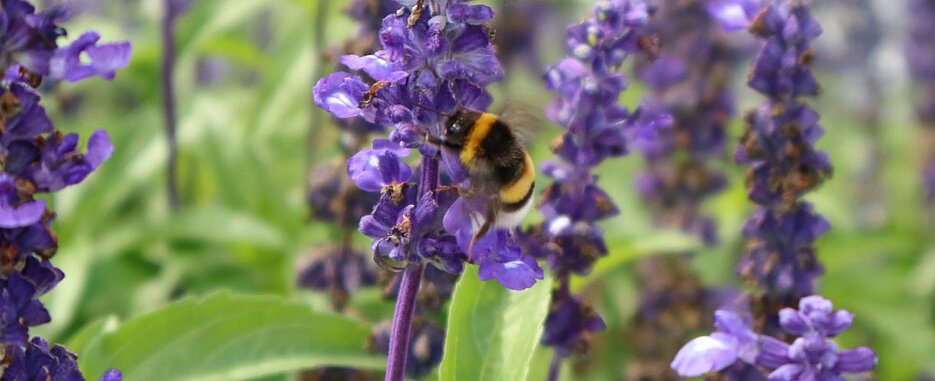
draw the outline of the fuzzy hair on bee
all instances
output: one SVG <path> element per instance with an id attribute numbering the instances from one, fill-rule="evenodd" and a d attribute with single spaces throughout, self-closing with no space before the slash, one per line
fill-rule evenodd
<path id="1" fill-rule="evenodd" d="M 524 147 L 521 132 L 531 130 L 532 126 L 515 126 L 495 114 L 460 108 L 446 119 L 443 137 L 428 137 L 429 141 L 457 152 L 459 161 L 469 174 L 470 188 L 465 191 L 469 194 L 484 194 L 488 200 L 483 223 L 475 233 L 471 244 L 486 235 L 492 227 L 511 228 L 519 225 L 532 207 L 535 184 L 535 166 L 533 160 Z"/>

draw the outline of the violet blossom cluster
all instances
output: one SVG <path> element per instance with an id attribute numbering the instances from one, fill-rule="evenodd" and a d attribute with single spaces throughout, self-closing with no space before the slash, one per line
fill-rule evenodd
<path id="1" fill-rule="evenodd" d="M 493 100 L 484 87 L 502 77 L 486 25 L 494 16 L 490 7 L 455 1 L 437 1 L 424 5 L 420 1 L 413 10 L 402 8 L 384 19 L 380 36 L 383 49 L 369 56 L 345 56 L 340 60 L 351 69 L 361 69 L 378 82 L 373 90 L 357 76 L 339 71 L 321 79 L 315 87 L 316 104 L 340 118 L 358 116 L 381 125 L 394 125 L 389 139 L 376 139 L 372 149 L 361 150 L 348 161 L 347 174 L 361 190 L 381 194 L 371 213 L 360 220 L 359 230 L 374 239 L 373 250 L 377 263 L 402 269 L 402 265 L 429 262 L 450 273 L 459 273 L 468 259 L 466 252 L 475 227 L 477 212 L 474 201 L 443 190 L 439 171 L 442 160 L 451 184 L 465 184 L 468 178 L 455 153 L 439 149 L 424 141 L 425 135 L 442 136 L 445 116 L 460 107 L 478 110 L 486 109 Z M 480 277 L 485 280 L 495 278 L 506 287 L 519 290 L 532 286 L 543 274 L 532 258 L 522 254 L 509 231 L 497 229 L 474 244 L 471 262 L 480 265 Z M 422 155 L 421 165 L 414 171 L 405 160 L 415 147 Z"/>
<path id="2" fill-rule="evenodd" d="M 713 220 L 702 214 L 701 205 L 703 201 L 726 186 L 725 176 L 712 167 L 712 162 L 725 159 L 726 153 L 727 122 L 734 113 L 734 100 L 730 91 L 730 74 L 736 61 L 733 50 L 717 22 L 708 12 L 709 0 L 661 2 L 648 25 L 649 31 L 660 39 L 659 57 L 650 62 L 640 62 L 637 68 L 643 81 L 649 88 L 648 103 L 673 115 L 673 126 L 664 130 L 644 148 L 648 169 L 636 179 L 637 189 L 650 207 L 656 225 L 680 230 L 698 237 L 711 246 L 717 242 L 717 231 Z M 707 322 L 697 316 L 709 316 L 716 305 L 716 294 L 703 286 L 690 267 L 691 252 L 677 255 L 658 255 L 641 260 L 636 267 L 641 285 L 639 309 L 628 332 L 636 359 L 626 367 L 627 379 L 667 379 L 673 377 L 668 365 L 684 339 Z"/>
<path id="3" fill-rule="evenodd" d="M 720 1 L 711 9 L 728 19 L 733 26 L 747 24 L 750 32 L 764 41 L 755 59 L 747 85 L 768 98 L 763 104 L 746 114 L 744 131 L 734 157 L 737 163 L 748 164 L 747 177 L 748 196 L 757 206 L 753 215 L 745 222 L 742 231 L 748 238 L 745 254 L 738 263 L 737 271 L 741 278 L 758 285 L 765 294 L 763 304 L 775 310 L 813 292 L 815 278 L 823 272 L 812 243 L 829 229 L 829 223 L 814 211 L 811 204 L 801 200 L 803 194 L 819 185 L 832 171 L 827 153 L 814 149 L 814 144 L 823 134 L 818 112 L 802 102 L 802 97 L 818 95 L 820 88 L 810 68 L 814 58 L 811 42 L 823 32 L 806 5 L 799 1 L 781 1 L 768 5 L 756 14 L 756 2 Z"/>
<path id="4" fill-rule="evenodd" d="M 842 374 L 867 372 L 875 368 L 878 360 L 874 351 L 867 347 L 839 350 L 837 344 L 829 340 L 850 328 L 853 321 L 853 314 L 845 310 L 833 310 L 832 302 L 820 296 L 814 295 L 800 299 L 798 310 L 786 307 L 778 313 L 778 321 L 785 333 L 796 337 L 790 344 L 770 336 L 755 334 L 746 320 L 738 314 L 729 310 L 719 310 L 715 312 L 716 332 L 708 336 L 701 336 L 687 343 L 676 356 L 671 365 L 681 376 L 690 377 L 700 376 L 706 373 L 719 371 L 741 364 L 754 365 L 766 370 L 768 381 L 844 381 Z"/>
<path id="5" fill-rule="evenodd" d="M 402 379 L 411 352 L 409 344 L 417 299 L 427 263 L 451 274 L 461 273 L 466 262 L 478 265 L 480 280 L 495 279 L 506 288 L 520 290 L 530 287 L 544 275 L 534 258 L 523 253 L 510 231 L 495 228 L 474 243 L 470 257 L 467 253 L 474 233 L 484 215 L 485 195 L 463 196 L 449 189 L 469 189 L 469 175 L 458 159 L 458 152 L 428 143 L 425 136 L 443 137 L 446 118 L 460 108 L 484 110 L 493 102 L 485 87 L 503 77 L 492 43 L 493 32 L 489 25 L 495 14 L 490 7 L 452 0 L 398 1 L 403 7 L 385 17 L 378 35 L 382 48 L 371 55 L 344 55 L 340 62 L 352 70 L 361 70 L 376 82 L 368 86 L 360 76 L 344 72 L 336 72 L 319 80 L 314 89 L 315 104 L 339 118 L 357 117 L 380 126 L 394 126 L 388 139 L 375 139 L 371 147 L 354 154 L 347 162 L 347 175 L 361 190 L 380 196 L 371 213 L 360 219 L 359 231 L 373 239 L 373 259 L 384 268 L 402 272 L 399 282 L 396 308 L 388 342 L 389 357 L 386 376 L 388 380 Z M 422 157 L 415 169 L 406 161 L 416 149 Z"/>
<path id="6" fill-rule="evenodd" d="M 909 13 L 909 38 L 906 51 L 910 74 L 915 90 L 913 98 L 916 116 L 922 126 L 926 131 L 929 140 L 935 140 L 935 3 L 927 0 L 909 0 L 907 4 Z M 935 155 L 930 153 L 925 159 L 925 166 L 923 170 L 923 180 L 925 187 L 926 200 L 930 203 L 935 204 Z M 929 142 L 929 150 L 935 143 Z"/>
<path id="7" fill-rule="evenodd" d="M 711 167 L 710 162 L 724 157 L 726 149 L 727 123 L 735 112 L 735 102 L 730 91 L 730 72 L 735 61 L 732 52 L 717 23 L 707 12 L 707 0 L 662 3 L 649 29 L 662 41 L 659 57 L 643 69 L 641 78 L 650 88 L 649 102 L 673 115 L 673 127 L 662 131 L 644 150 L 648 169 L 636 181 L 638 191 L 650 205 L 658 225 L 674 227 L 702 238 L 705 243 L 714 244 L 717 240 L 716 227 L 711 219 L 701 214 L 700 205 L 704 200 L 725 187 L 726 183 L 724 175 Z"/>
<path id="8" fill-rule="evenodd" d="M 47 207 L 46 200 L 36 200 L 35 194 L 50 193 L 80 182 L 110 157 L 113 147 L 105 131 L 99 129 L 90 136 L 85 153 L 78 149 L 78 134 L 65 134 L 55 129 L 40 102 L 40 94 L 34 90 L 44 79 L 73 82 L 94 76 L 112 79 L 116 70 L 128 65 L 131 49 L 129 43 L 97 44 L 101 36 L 89 30 L 64 46 L 57 45 L 67 32 L 57 24 L 69 17 L 68 7 L 51 7 L 39 12 L 28 2 L 21 0 L 3 0 L 0 6 L 0 145 L 0 160 L 3 164 L 0 174 L 0 311 L 0 370 L 3 380 L 47 379 L 62 380 L 84 380 L 77 366 L 77 356 L 58 345 L 50 347 L 44 339 L 29 335 L 28 328 L 50 322 L 51 316 L 39 299 L 63 279 L 64 273 L 50 262 L 57 250 L 57 239 L 50 227 L 56 214 Z M 103 376 L 103 380 L 120 380 L 120 372 L 112 369 Z"/>
<path id="9" fill-rule="evenodd" d="M 540 209 L 545 217 L 545 222 L 529 230 L 525 242 L 532 253 L 546 260 L 556 277 L 557 288 L 553 293 L 552 306 L 546 319 L 542 343 L 557 348 L 552 373 L 556 373 L 563 357 L 586 350 L 588 335 L 605 328 L 604 320 L 584 301 L 570 292 L 569 279 L 572 274 L 584 275 L 588 273 L 597 259 L 607 254 L 607 248 L 599 222 L 619 214 L 619 210 L 604 190 L 598 186 L 594 169 L 607 159 L 626 155 L 631 146 L 652 138 L 658 128 L 667 124 L 668 116 L 658 115 L 641 108 L 632 111 L 618 103 L 619 96 L 627 88 L 627 81 L 620 68 L 631 54 L 643 51 L 653 52 L 656 43 L 644 33 L 650 11 L 643 1 L 610 0 L 597 2 L 591 17 L 568 28 L 566 34 L 566 47 L 569 54 L 548 68 L 544 77 L 546 87 L 558 95 L 545 111 L 549 119 L 566 130 L 552 146 L 558 160 L 542 163 L 541 171 L 554 181 L 543 191 Z"/>

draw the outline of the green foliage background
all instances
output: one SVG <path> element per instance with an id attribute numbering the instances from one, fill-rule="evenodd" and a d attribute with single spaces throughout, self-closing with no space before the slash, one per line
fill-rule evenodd
<path id="1" fill-rule="evenodd" d="M 131 39 L 134 51 L 132 63 L 110 83 L 100 80 L 58 85 L 43 100 L 59 129 L 84 135 L 105 127 L 117 146 L 113 158 L 84 183 L 52 196 L 61 248 L 54 261 L 68 276 L 45 300 L 54 321 L 33 331 L 55 342 L 70 343 L 89 379 L 112 367 L 123 368 L 128 380 L 171 379 L 284 379 L 300 369 L 326 364 L 381 369 L 383 360 L 364 351 L 363 341 L 371 325 L 391 315 L 393 303 L 381 299 L 376 289 L 364 290 L 353 298 L 346 317 L 333 314 L 326 295 L 295 288 L 297 257 L 338 238 L 333 226 L 307 221 L 304 191 L 310 167 L 335 157 L 338 132 L 331 124 L 312 125 L 311 89 L 326 46 L 315 46 L 315 13 L 328 11 L 325 44 L 336 45 L 354 31 L 351 23 L 341 12 L 344 0 L 198 0 L 179 21 L 178 30 L 179 169 L 183 209 L 174 215 L 166 209 L 165 172 L 166 153 L 159 87 L 161 1 L 100 0 L 95 10 L 79 13 L 65 25 L 74 34 L 93 27 L 108 40 Z M 877 380 L 910 380 L 935 362 L 935 330 L 932 300 L 935 289 L 935 251 L 932 216 L 921 204 L 919 169 L 924 152 L 909 110 L 906 83 L 888 87 L 884 128 L 874 138 L 851 116 L 840 90 L 848 79 L 833 72 L 818 73 L 827 91 L 816 103 L 828 132 L 818 145 L 830 152 L 836 175 L 807 198 L 832 222 L 833 230 L 818 241 L 819 256 L 827 268 L 819 289 L 838 306 L 856 312 L 855 328 L 837 340 L 843 348 L 870 344 L 880 355 Z M 574 283 L 597 307 L 609 324 L 584 372 L 572 374 L 566 366 L 565 379 L 617 380 L 630 354 L 620 335 L 634 313 L 639 286 L 632 276 L 632 260 L 651 254 L 697 249 L 695 268 L 708 285 L 736 284 L 732 266 L 743 247 L 739 227 L 751 210 L 743 185 L 743 171 L 726 156 L 720 165 L 729 175 L 730 187 L 706 205 L 716 219 L 723 239 L 721 245 L 708 249 L 678 232 L 655 230 L 631 182 L 644 163 L 637 153 L 603 166 L 601 181 L 623 213 L 605 224 L 611 251 L 590 276 Z M 519 308 L 530 309 L 529 324 L 543 321 L 548 292 L 518 295 L 472 279 L 463 280 L 452 303 L 447 350 L 472 363 L 451 364 L 448 352 L 441 373 L 429 379 L 475 379 L 482 362 L 490 366 L 484 380 L 526 374 L 530 380 L 543 380 L 550 356 L 548 348 L 522 354 L 523 343 L 537 343 L 540 330 L 497 331 Z M 884 149 L 881 192 L 886 198 L 885 221 L 870 229 L 857 223 L 856 174 L 868 158 L 867 143 L 876 138 Z M 498 100 L 517 96 L 543 108 L 549 99 L 535 73 L 517 71 L 494 89 Z M 560 17 L 549 21 L 562 26 L 588 14 L 589 2 L 555 1 Z M 205 60 L 224 62 L 223 78 L 209 85 L 197 84 L 197 69 Z M 551 125 L 532 149 L 536 161 L 549 156 L 545 143 L 559 132 Z M 747 67 L 737 72 L 739 97 L 747 107 L 760 99 L 741 84 Z M 561 43 L 543 44 L 544 63 L 554 61 L 561 53 Z M 621 101 L 633 106 L 641 90 L 635 85 Z M 562 27 L 556 26 L 544 41 L 561 41 Z M 471 345 L 479 331 L 491 335 Z M 734 120 L 732 135 L 739 134 L 739 122 Z M 498 351 L 476 351 L 493 345 Z"/>

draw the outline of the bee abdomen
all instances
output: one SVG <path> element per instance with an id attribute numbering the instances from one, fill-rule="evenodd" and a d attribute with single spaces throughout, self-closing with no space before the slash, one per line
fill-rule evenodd
<path id="1" fill-rule="evenodd" d="M 522 209 L 531 200 L 534 188 L 535 173 L 534 164 L 528 153 L 524 153 L 523 167 L 519 175 L 510 183 L 504 186 L 499 190 L 499 194 L 504 210 L 509 212 Z"/>

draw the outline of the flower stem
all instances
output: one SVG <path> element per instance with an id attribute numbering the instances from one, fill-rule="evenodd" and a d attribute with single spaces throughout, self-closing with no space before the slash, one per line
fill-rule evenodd
<path id="1" fill-rule="evenodd" d="M 409 347 L 411 325 L 415 309 L 416 301 L 424 268 L 422 262 L 408 265 L 403 273 L 394 313 L 391 331 L 389 351 L 385 377 L 385 381 L 402 381 L 404 377 Z"/>
<path id="2" fill-rule="evenodd" d="M 175 66 L 175 22 L 178 11 L 176 7 L 177 0 L 164 0 L 165 8 L 161 28 L 163 43 L 163 57 L 161 77 L 161 84 L 163 95 L 163 108 L 168 149 L 167 174 L 166 183 L 170 210 L 176 210 L 181 206 L 177 186 L 177 142 L 176 135 L 177 123 L 175 91 L 173 81 Z"/>
<path id="3" fill-rule="evenodd" d="M 547 381 L 558 381 L 562 365 L 564 358 L 557 350 L 553 355 L 549 369 L 549 372 L 547 377 Z"/>

